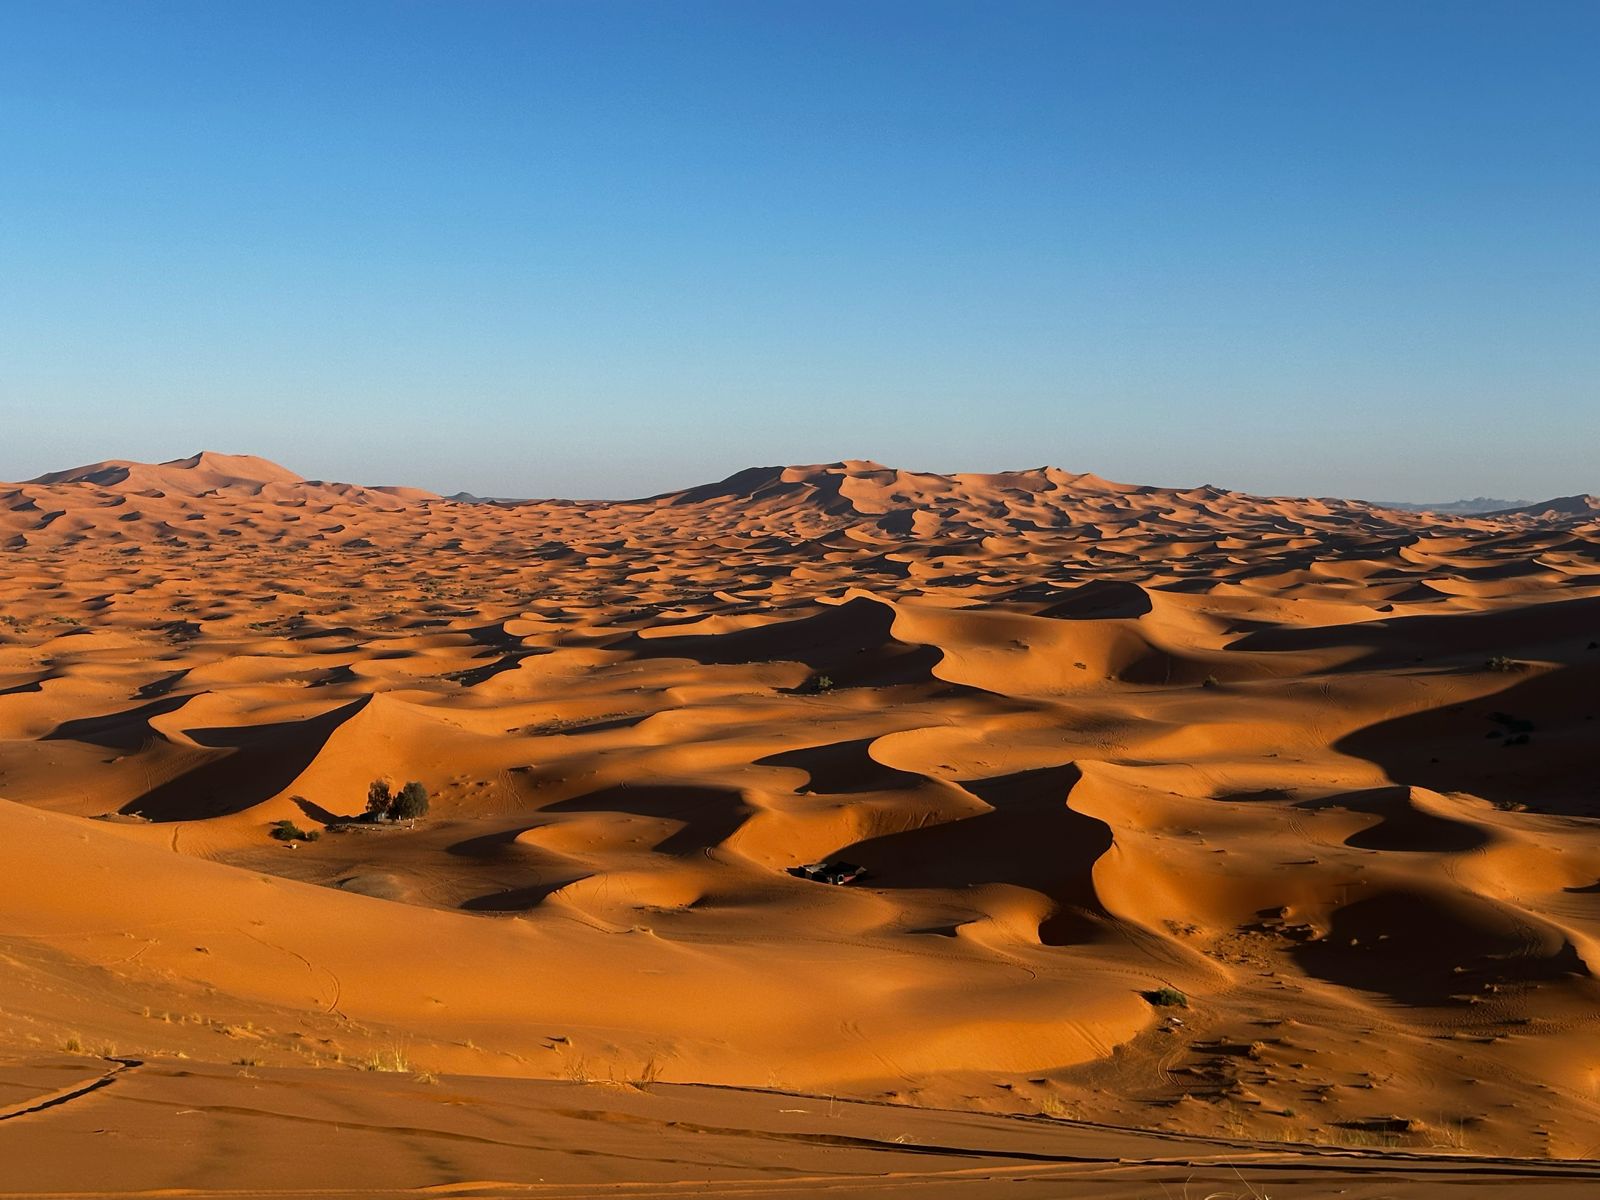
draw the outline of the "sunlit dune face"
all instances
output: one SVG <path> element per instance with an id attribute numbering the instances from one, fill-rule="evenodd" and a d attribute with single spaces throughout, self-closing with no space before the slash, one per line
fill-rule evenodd
<path id="1" fill-rule="evenodd" d="M 91 1037 L 146 1054 L 298 1066 L 361 1062 L 397 1043 L 431 1070 L 573 1079 L 654 1071 L 669 1079 L 821 1091 L 999 1111 L 1081 1110 L 1109 1122 L 1336 1142 L 1381 1116 L 1399 1145 L 1433 1145 L 1447 1124 L 1476 1150 L 1580 1154 L 1600 1118 L 1593 1026 L 1599 961 L 1600 524 L 1585 507 L 1449 519 L 1344 502 L 1135 487 L 1051 469 L 996 475 L 919 475 L 866 462 L 753 470 L 705 487 L 631 503 L 464 504 L 413 491 L 313 482 L 249 456 L 202 455 L 168 464 L 103 464 L 0 489 L 0 833 L 14 850 L 4 873 L 0 1038 L 33 1051 Z M 422 783 L 431 803 L 422 819 L 359 823 L 373 780 Z M 797 867 L 853 867 L 843 886 Z M 285 821 L 316 840 L 273 836 Z"/>

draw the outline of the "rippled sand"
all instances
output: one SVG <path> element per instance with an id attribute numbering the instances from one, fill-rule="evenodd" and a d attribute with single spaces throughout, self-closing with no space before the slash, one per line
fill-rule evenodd
<path id="1" fill-rule="evenodd" d="M 144 1083 L 181 1107 L 188 1077 L 232 1094 L 241 1073 L 300 1111 L 376 1083 L 337 1067 L 403 1067 L 379 1126 L 445 1095 L 411 1075 L 508 1076 L 644 1097 L 657 1115 L 701 1101 L 664 1084 L 714 1084 L 966 1111 L 976 1138 L 985 1114 L 1044 1114 L 1038 1138 L 1088 1137 L 1071 1119 L 1246 1141 L 1564 1157 L 1600 1154 L 1600 837 L 1600 516 L 1584 498 L 1491 518 L 1436 518 L 1348 502 L 1135 487 L 1049 469 L 1001 475 L 917 475 L 862 462 L 746 471 L 720 483 L 632 503 L 461 504 L 413 490 L 312 483 L 259 459 L 210 454 L 163 465 L 103 464 L 0 489 L 0 906 L 0 1117 L 52 1093 L 50 1070 L 98 1079 L 91 1055 L 139 1061 L 88 1095 L 0 1125 L 0 1151 L 31 1163 L 28 1188 L 61 1191 L 46 1128 Z M 376 776 L 424 782 L 434 807 L 415 827 L 342 830 Z M 865 880 L 835 888 L 787 871 L 820 858 L 864 865 Z M 313 844 L 271 841 L 270 823 L 285 819 L 326 832 Z M 487 1111 L 515 1101 L 507 1083 L 477 1081 Z M 836 1119 L 865 1139 L 867 1105 Z M 1187 1008 L 1150 1002 L 1161 987 L 1183 993 Z"/>

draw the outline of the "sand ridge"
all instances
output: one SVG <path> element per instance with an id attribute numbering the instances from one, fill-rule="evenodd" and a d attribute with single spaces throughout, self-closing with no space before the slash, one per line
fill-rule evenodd
<path id="1" fill-rule="evenodd" d="M 1592 767 L 1600 676 L 1600 515 L 1577 502 L 1470 518 L 1400 512 L 1358 502 L 1127 485 L 1055 469 L 943 476 L 861 462 L 753 469 L 705 486 L 636 501 L 464 503 L 406 489 L 311 482 L 259 458 L 204 454 L 155 466 L 114 462 L 0 486 L 0 834 L 21 853 L 2 879 L 0 1037 L 14 1055 L 84 1050 L 285 1066 L 370 1064 L 397 1050 L 419 1070 L 559 1079 L 640 1079 L 810 1090 L 999 1113 L 1046 1113 L 1210 1135 L 1575 1157 L 1600 1147 L 1600 848 Z M 320 828 L 358 811 L 373 776 L 424 781 L 435 810 L 417 828 L 335 832 L 293 848 L 266 837 L 272 820 Z M 845 889 L 794 878 L 787 868 L 829 856 L 864 864 L 870 877 Z M 1182 990 L 1188 1008 L 1158 1008 L 1143 992 Z"/>

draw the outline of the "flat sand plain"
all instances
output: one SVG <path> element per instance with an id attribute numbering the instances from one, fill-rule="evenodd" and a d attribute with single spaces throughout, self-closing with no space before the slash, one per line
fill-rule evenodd
<path id="1" fill-rule="evenodd" d="M 913 1194 L 1466 1196 L 1523 1176 L 1554 1197 L 1590 1193 L 1600 1139 L 1600 514 L 1583 498 L 1502 516 L 1454 519 L 1347 502 L 1130 486 L 1055 470 L 941 477 L 858 463 L 748 470 L 719 483 L 635 502 L 462 503 L 407 489 L 309 482 L 259 458 L 209 454 L 165 464 L 105 463 L 0 490 L 0 1195 L 396 1193 L 441 1186 L 469 1194 Z M 373 778 L 422 781 L 434 802 L 415 826 L 349 828 Z M 868 877 L 843 888 L 794 877 L 788 868 L 823 858 L 860 863 Z M 271 840 L 278 820 L 325 833 L 314 843 Z"/>

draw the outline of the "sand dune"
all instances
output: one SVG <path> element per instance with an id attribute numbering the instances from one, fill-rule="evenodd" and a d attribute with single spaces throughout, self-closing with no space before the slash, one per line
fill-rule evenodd
<path id="1" fill-rule="evenodd" d="M 1067 1147 L 1083 1119 L 1195 1137 L 1336 1147 L 1313 1166 L 1333 1181 L 1370 1148 L 1567 1158 L 1600 1153 L 1600 797 L 1593 774 L 1600 710 L 1600 517 L 1592 504 L 1560 503 L 1471 518 L 1409 513 L 1358 502 L 1127 485 L 1049 468 L 994 475 L 929 475 L 863 462 L 751 469 L 714 484 L 631 502 L 461 502 L 406 489 L 314 482 L 260 459 L 209 453 L 156 465 L 112 461 L 0 487 L 0 834 L 17 852 L 1 877 L 1 1114 L 100 1071 L 85 1056 L 168 1064 L 128 1069 L 60 1119 L 146 1088 L 152 1104 L 283 1104 L 307 1122 L 334 1110 L 435 1128 L 439 1094 L 337 1070 L 404 1059 L 409 1072 L 563 1081 L 626 1080 L 841 1095 L 894 1107 L 851 1106 L 849 1138 L 878 1138 L 883 1113 L 906 1113 L 906 1134 Z M 374 777 L 424 782 L 434 807 L 415 827 L 347 828 Z M 452 1080 L 485 1115 L 514 1104 L 535 1130 L 588 1100 Z M 707 1105 L 706 1125 L 739 1130 L 726 1094 L 633 1089 L 600 1105 L 617 1111 Z M 501 1152 L 465 1129 L 457 1179 L 507 1179 Z M 862 865 L 867 878 L 843 888 L 795 877 L 790 868 L 826 858 Z M 66 1187 L 43 1155 L 0 1194 Z M 268 838 L 280 819 L 325 832 L 313 843 Z M 0 1126 L 0 1146 L 31 1144 L 21 1120 Z M 950 1179 L 916 1176 L 912 1194 L 944 1195 Z M 1162 987 L 1186 994 L 1182 1009 L 1151 1002 Z M 447 1182 L 441 1169 L 390 1178 Z"/>

